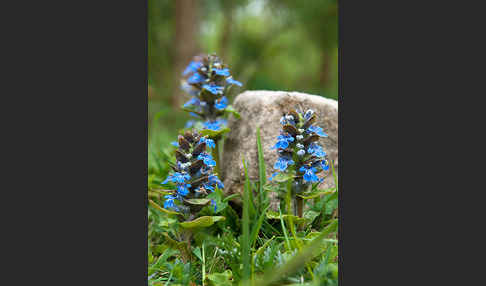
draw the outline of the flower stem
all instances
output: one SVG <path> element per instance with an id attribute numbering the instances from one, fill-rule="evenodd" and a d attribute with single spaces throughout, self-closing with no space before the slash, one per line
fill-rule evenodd
<path id="1" fill-rule="evenodd" d="M 188 229 L 187 229 L 183 231 L 183 241 L 186 242 L 185 248 L 183 252 L 181 253 L 182 255 L 182 259 L 184 263 L 191 261 L 191 245 L 192 235 L 192 231 Z"/>
<path id="2" fill-rule="evenodd" d="M 212 149 L 212 156 L 214 159 L 216 163 L 215 169 L 215 173 L 217 173 L 219 177 L 220 175 L 221 177 L 220 171 L 220 167 L 219 150 L 220 140 L 215 140 L 215 147 L 216 148 Z"/>
<path id="3" fill-rule="evenodd" d="M 294 197 L 295 201 L 295 205 L 296 215 L 297 216 L 301 218 L 303 217 L 303 202 L 304 202 L 303 198 L 299 197 L 300 196 L 296 196 Z"/>

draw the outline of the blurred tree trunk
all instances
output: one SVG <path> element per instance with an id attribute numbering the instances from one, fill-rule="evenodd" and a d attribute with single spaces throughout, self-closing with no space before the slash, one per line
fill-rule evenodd
<path id="1" fill-rule="evenodd" d="M 321 60 L 320 81 L 322 87 L 327 88 L 329 85 L 331 78 L 331 65 L 332 57 L 330 49 L 329 51 L 323 51 L 322 55 Z"/>
<path id="2" fill-rule="evenodd" d="M 181 74 L 185 67 L 190 61 L 190 60 L 195 54 L 197 50 L 196 41 L 196 34 L 198 25 L 197 0 L 177 0 L 175 8 L 175 55 L 174 59 L 175 59 L 173 75 L 173 88 L 171 100 L 171 106 L 179 108 L 183 101 L 183 93 L 180 89 L 180 84 Z"/>
<path id="3" fill-rule="evenodd" d="M 224 1 L 222 2 L 223 6 L 223 16 L 224 14 L 223 23 L 223 28 L 220 46 L 220 56 L 223 60 L 224 61 L 228 61 L 227 57 L 228 55 L 228 51 L 230 40 L 233 19 L 234 1 Z"/>

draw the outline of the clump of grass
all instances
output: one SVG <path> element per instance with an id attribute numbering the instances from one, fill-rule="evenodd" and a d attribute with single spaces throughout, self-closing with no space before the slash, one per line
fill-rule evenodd
<path id="1" fill-rule="evenodd" d="M 246 162 L 244 162 L 245 178 L 242 213 L 238 213 L 219 189 L 210 195 L 220 210 L 219 215 L 225 218 L 205 227 L 196 227 L 189 247 L 182 239 L 180 223 L 175 215 L 161 210 L 155 206 L 162 208 L 164 190 L 159 187 L 170 168 L 167 162 L 174 161 L 173 147 L 167 147 L 157 151 L 151 161 L 152 166 L 149 170 L 149 197 L 153 203 L 149 205 L 148 263 L 149 286 L 170 285 L 303 285 L 338 285 L 337 268 L 338 247 L 337 238 L 337 179 L 332 168 L 336 188 L 322 190 L 316 187 L 303 195 L 308 207 L 300 217 L 288 212 L 276 213 L 268 210 L 269 203 L 268 191 L 286 192 L 289 185 L 293 183 L 293 177 L 284 178 L 282 184 L 267 184 L 266 179 L 263 151 L 261 147 L 260 130 L 257 129 L 257 141 L 259 168 L 259 179 L 253 183 L 248 177 Z M 198 217 L 212 214 L 210 208 L 206 207 L 198 213 Z"/>

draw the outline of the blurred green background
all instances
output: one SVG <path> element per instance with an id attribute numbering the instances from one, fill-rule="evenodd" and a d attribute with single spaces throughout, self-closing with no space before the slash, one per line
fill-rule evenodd
<path id="1" fill-rule="evenodd" d="M 234 78 L 244 84 L 237 92 L 248 90 L 280 90 L 304 92 L 337 99 L 338 93 L 338 47 L 337 35 L 338 13 L 337 0 L 152 0 L 148 0 L 148 34 L 149 138 L 156 134 L 158 144 L 163 144 L 175 140 L 177 130 L 183 127 L 189 116 L 177 108 L 189 98 L 179 90 L 181 72 L 194 55 L 201 53 L 217 53 L 230 68 Z"/>

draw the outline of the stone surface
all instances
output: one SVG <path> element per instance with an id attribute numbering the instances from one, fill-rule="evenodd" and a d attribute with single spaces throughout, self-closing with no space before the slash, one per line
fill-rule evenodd
<path id="1" fill-rule="evenodd" d="M 224 145 L 221 173 L 225 187 L 225 194 L 243 193 L 244 175 L 242 160 L 243 156 L 247 165 L 250 180 L 258 180 L 258 161 L 256 137 L 256 129 L 260 126 L 267 178 L 274 173 L 273 166 L 278 157 L 276 150 L 270 149 L 274 145 L 281 128 L 279 121 L 282 115 L 291 109 L 300 107 L 305 109 L 312 108 L 318 116 L 318 120 L 314 125 L 320 126 L 330 136 L 320 139 L 320 143 L 328 154 L 328 158 L 334 162 L 335 169 L 338 175 L 338 101 L 319 96 L 295 92 L 273 91 L 246 91 L 236 97 L 233 106 L 241 115 L 241 119 L 235 119 L 232 115 L 228 122 L 231 131 L 228 135 Z M 320 187 L 329 188 L 334 186 L 331 171 L 320 174 L 326 178 Z M 275 193 L 271 193 L 272 210 L 279 204 Z"/>

